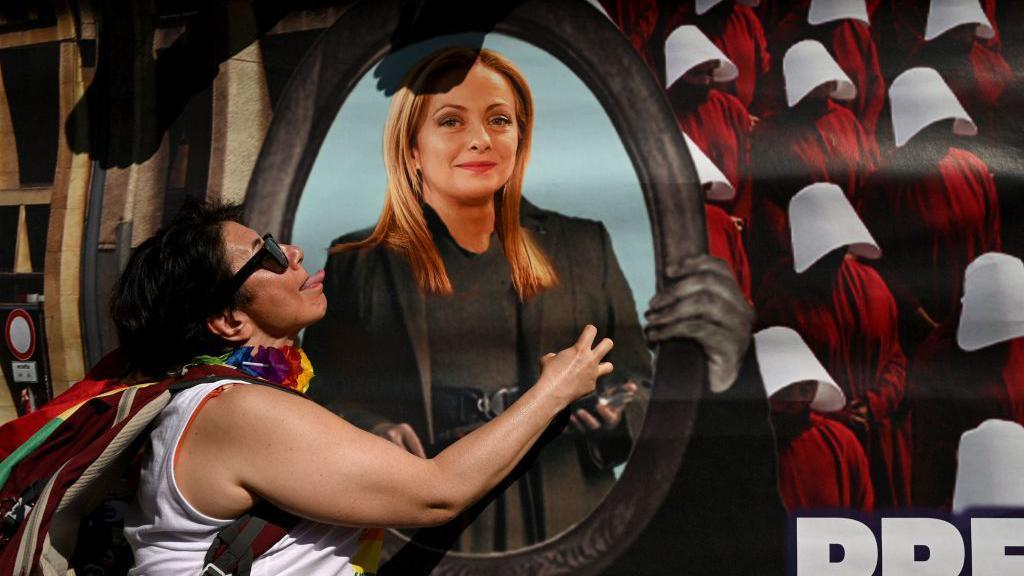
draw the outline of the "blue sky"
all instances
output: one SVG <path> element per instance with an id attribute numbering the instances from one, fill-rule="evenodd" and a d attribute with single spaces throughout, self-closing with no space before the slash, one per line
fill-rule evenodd
<path id="1" fill-rule="evenodd" d="M 499 51 L 518 65 L 529 82 L 535 98 L 536 112 L 532 159 L 526 175 L 523 195 L 536 205 L 558 212 L 602 221 L 608 229 L 619 261 L 630 284 L 641 315 L 654 291 L 654 254 L 650 226 L 638 180 L 624 148 L 606 113 L 587 87 L 567 67 L 546 52 L 520 40 L 497 34 L 487 34 L 483 46 Z M 374 225 L 383 203 L 385 178 L 382 156 L 382 134 L 390 99 L 378 90 L 373 70 L 359 82 L 334 119 L 307 182 L 297 211 L 292 239 L 306 251 L 306 268 L 312 272 L 323 266 L 330 241 L 341 234 Z M 458 43 L 458 37 L 435 40 L 432 45 Z"/>

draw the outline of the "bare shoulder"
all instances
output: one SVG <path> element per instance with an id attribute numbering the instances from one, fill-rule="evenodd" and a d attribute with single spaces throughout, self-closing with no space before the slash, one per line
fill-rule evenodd
<path id="1" fill-rule="evenodd" d="M 196 419 L 195 425 L 202 425 L 218 432 L 224 441 L 233 438 L 252 439 L 262 432 L 279 434 L 297 426 L 332 425 L 341 419 L 307 398 L 274 387 L 243 383 L 228 385 L 219 395 L 208 400 Z"/>
<path id="2" fill-rule="evenodd" d="M 271 387 L 245 383 L 228 384 L 217 393 L 208 397 L 186 429 L 177 450 L 174 467 L 178 488 L 189 503 L 202 513 L 217 518 L 233 518 L 250 508 L 256 500 L 258 491 L 251 489 L 255 481 L 268 475 L 268 470 L 288 452 L 303 452 L 303 437 L 332 434 L 340 419 L 305 398 Z"/>

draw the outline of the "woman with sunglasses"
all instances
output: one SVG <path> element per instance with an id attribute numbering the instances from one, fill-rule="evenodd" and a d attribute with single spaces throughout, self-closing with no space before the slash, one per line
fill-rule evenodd
<path id="1" fill-rule="evenodd" d="M 311 276 L 302 268 L 303 252 L 297 246 L 283 245 L 236 222 L 240 210 L 190 204 L 167 226 L 135 250 L 112 295 L 112 313 L 126 359 L 140 379 L 185 373 L 195 365 L 220 364 L 237 368 L 238 377 L 198 384 L 176 395 L 156 420 L 144 458 L 136 506 L 127 514 L 125 534 L 136 556 L 132 574 L 161 575 L 198 574 L 217 532 L 263 501 L 302 519 L 283 539 L 253 563 L 251 574 L 350 574 L 376 571 L 375 538 L 361 527 L 435 525 L 448 521 L 495 486 L 519 461 L 557 413 L 575 399 L 594 390 L 596 378 L 613 370 L 602 359 L 612 346 L 610 339 L 594 343 L 596 329 L 588 326 L 572 346 L 542 359 L 543 368 L 535 385 L 499 417 L 456 442 L 432 459 L 422 459 L 354 426 L 303 397 L 273 387 L 238 384 L 241 377 L 256 376 L 281 386 L 303 390 L 311 377 L 308 359 L 293 347 L 299 331 L 322 318 L 326 308 L 321 272 Z"/>

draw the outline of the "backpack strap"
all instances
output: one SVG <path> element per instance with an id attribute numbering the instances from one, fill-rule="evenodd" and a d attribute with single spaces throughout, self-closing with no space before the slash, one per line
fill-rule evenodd
<path id="1" fill-rule="evenodd" d="M 205 365 L 191 368 L 185 375 L 173 378 L 167 389 L 173 395 L 198 385 L 225 379 L 264 386 L 303 397 L 308 399 L 306 395 L 294 389 L 281 386 L 265 380 L 249 376 L 231 367 L 216 365 Z"/>
<path id="2" fill-rule="evenodd" d="M 13 537 L 26 515 L 31 509 L 47 484 L 48 478 L 37 481 L 28 486 L 11 506 L 10 510 L 0 518 L 0 546 L 4 545 L 8 541 Z"/>
<path id="3" fill-rule="evenodd" d="M 204 566 L 199 576 L 226 576 L 231 573 L 237 576 L 249 576 L 253 561 L 279 542 L 300 521 L 299 517 L 281 510 L 266 501 L 262 501 L 219 532 L 215 537 L 204 559 Z M 305 397 L 301 392 L 242 374 L 232 368 L 213 365 L 192 368 L 186 375 L 169 385 L 168 389 L 172 395 L 200 384 L 226 379 L 269 387 Z"/>
<path id="4" fill-rule="evenodd" d="M 280 541 L 300 521 L 297 516 L 284 512 L 264 500 L 217 534 L 204 560 L 204 567 L 199 576 L 224 576 L 231 574 L 238 576 L 249 576 L 252 562 Z"/>

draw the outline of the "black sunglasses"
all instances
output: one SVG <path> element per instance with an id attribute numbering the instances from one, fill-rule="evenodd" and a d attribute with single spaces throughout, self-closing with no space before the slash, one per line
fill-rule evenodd
<path id="1" fill-rule="evenodd" d="M 263 245 L 232 277 L 227 286 L 228 294 L 234 294 L 244 283 L 248 278 L 260 268 L 264 268 L 278 274 L 285 272 L 289 265 L 289 259 L 275 239 L 269 233 L 263 236 Z"/>

